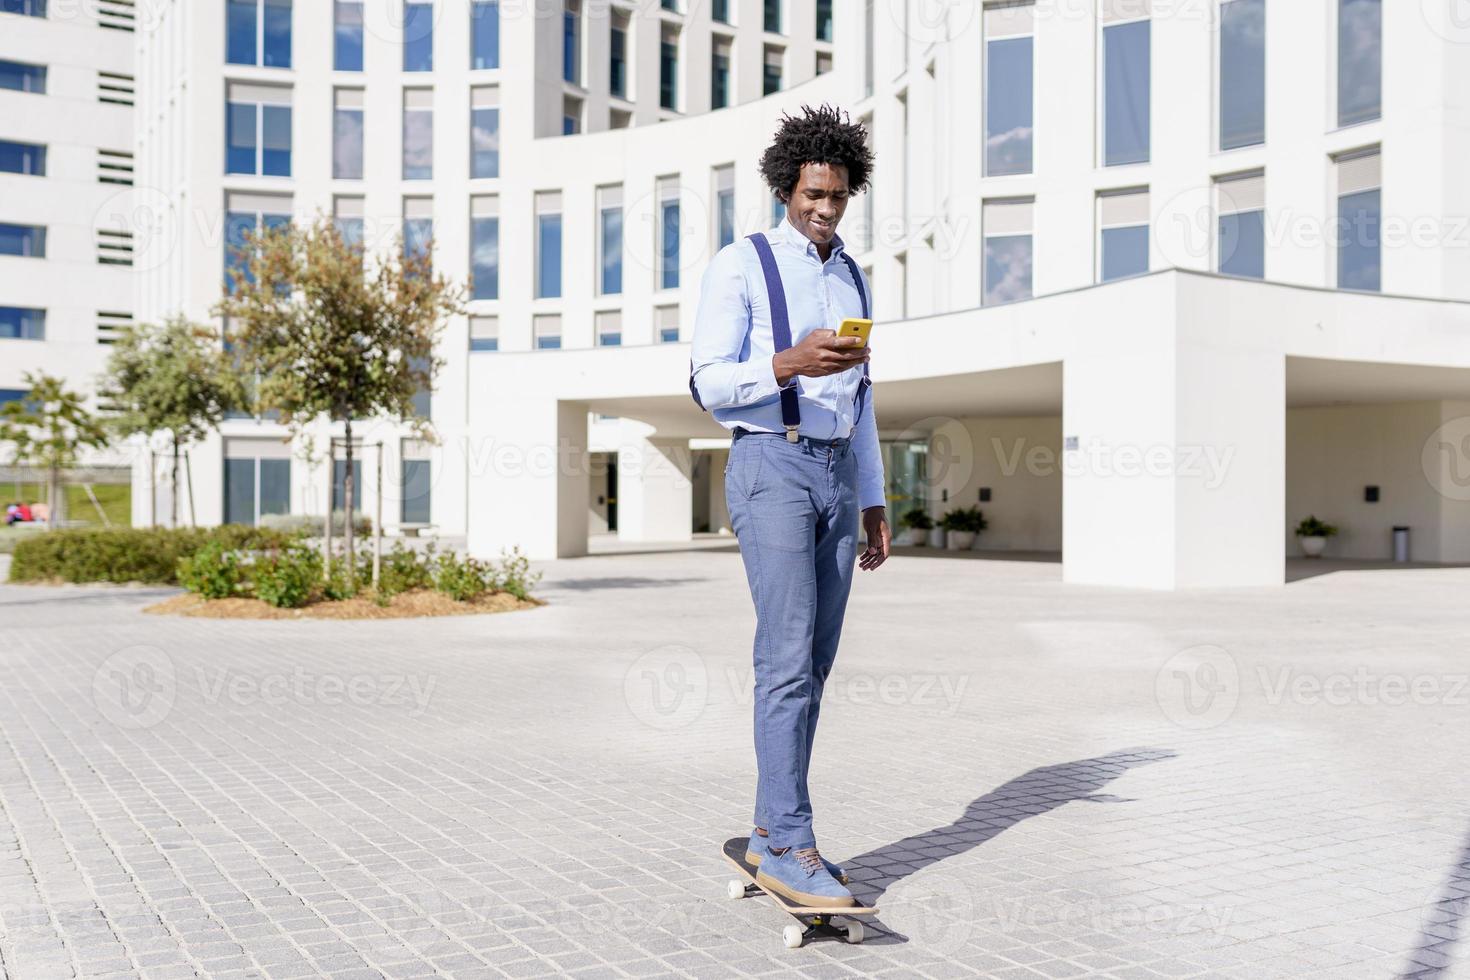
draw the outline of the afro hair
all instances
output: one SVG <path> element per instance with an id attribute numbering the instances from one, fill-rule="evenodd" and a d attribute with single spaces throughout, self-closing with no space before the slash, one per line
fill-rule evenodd
<path id="1" fill-rule="evenodd" d="M 773 142 L 762 156 L 759 166 L 762 177 L 783 203 L 789 203 L 789 195 L 799 181 L 802 165 L 809 163 L 840 164 L 846 168 L 850 193 L 856 194 L 867 190 L 873 164 L 873 155 L 867 143 L 867 132 L 861 124 L 851 123 L 845 111 L 825 104 L 817 108 L 803 106 L 800 118 L 785 114 Z"/>

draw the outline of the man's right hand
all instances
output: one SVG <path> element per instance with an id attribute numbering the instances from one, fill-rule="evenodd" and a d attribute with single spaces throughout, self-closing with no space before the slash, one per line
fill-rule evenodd
<path id="1" fill-rule="evenodd" d="M 773 356 L 773 369 L 778 385 L 785 386 L 796 376 L 820 377 L 839 373 L 869 360 L 870 348 L 863 346 L 860 337 L 838 337 L 835 330 L 824 328 L 813 331 L 794 346 Z"/>

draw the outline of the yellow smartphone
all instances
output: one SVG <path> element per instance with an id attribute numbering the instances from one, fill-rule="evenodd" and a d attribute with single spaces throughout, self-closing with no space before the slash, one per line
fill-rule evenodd
<path id="1" fill-rule="evenodd" d="M 842 322 L 837 333 L 837 337 L 859 337 L 864 347 L 869 346 L 869 339 L 873 323 L 872 319 L 854 318 L 846 318 Z"/>

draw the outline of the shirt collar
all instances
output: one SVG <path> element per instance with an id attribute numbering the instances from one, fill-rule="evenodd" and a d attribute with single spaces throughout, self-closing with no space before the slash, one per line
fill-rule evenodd
<path id="1" fill-rule="evenodd" d="M 816 245 L 791 223 L 789 216 L 783 216 L 777 228 L 771 230 L 767 235 L 777 241 L 784 241 L 806 254 L 821 261 Z M 845 244 L 838 233 L 834 232 L 829 260 L 838 258 L 845 250 Z"/>

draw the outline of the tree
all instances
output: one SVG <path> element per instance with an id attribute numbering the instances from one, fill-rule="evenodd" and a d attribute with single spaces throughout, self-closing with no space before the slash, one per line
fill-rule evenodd
<path id="1" fill-rule="evenodd" d="M 58 508 L 59 472 L 76 465 L 80 451 L 84 448 L 102 448 L 108 443 L 106 428 L 85 408 L 83 396 L 65 389 L 63 380 L 46 374 L 26 372 L 24 379 L 31 389 L 26 397 L 0 406 L 0 441 L 13 443 L 14 465 L 31 465 L 46 470 L 48 527 L 54 527 Z"/>
<path id="2" fill-rule="evenodd" d="M 377 256 L 370 272 L 363 248 L 345 243 L 332 220 L 320 215 L 310 227 L 291 225 L 249 234 L 215 312 L 230 320 L 230 339 L 245 366 L 258 372 L 257 398 L 261 409 L 278 411 L 295 436 L 320 415 L 343 422 L 346 441 L 345 507 L 348 575 L 353 575 L 353 420 L 387 415 L 403 419 L 420 438 L 437 442 L 431 423 L 414 412 L 413 397 L 419 390 L 432 389 L 433 378 L 446 362 L 434 356 L 435 342 L 448 317 L 463 312 L 464 288 L 432 272 L 432 244 L 405 253 L 400 235 L 395 252 Z"/>
<path id="3" fill-rule="evenodd" d="M 122 438 L 166 430 L 172 438 L 172 525 L 177 527 L 180 447 L 196 442 L 216 428 L 227 412 L 244 404 L 247 390 L 241 377 L 221 348 L 217 330 L 194 324 L 179 316 L 167 320 L 163 325 L 145 325 L 129 328 L 115 343 L 101 382 L 109 400 L 120 407 L 119 413 L 107 425 Z"/>

